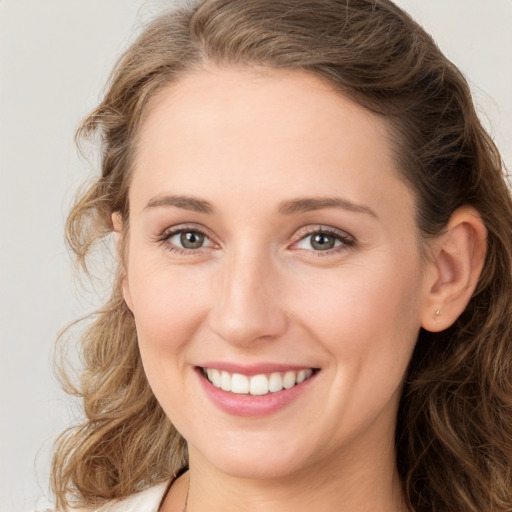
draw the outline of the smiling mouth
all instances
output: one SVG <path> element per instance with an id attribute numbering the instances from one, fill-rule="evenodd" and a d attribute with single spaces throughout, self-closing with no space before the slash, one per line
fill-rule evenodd
<path id="1" fill-rule="evenodd" d="M 201 367 L 200 369 L 203 376 L 215 386 L 215 387 L 234 394 L 240 394 L 260 396 L 278 392 L 283 390 L 290 389 L 305 381 L 315 374 L 318 370 L 313 368 L 303 369 L 297 371 L 275 372 L 268 374 L 260 374 L 249 376 L 237 373 L 233 373 L 213 368 L 205 368 Z"/>

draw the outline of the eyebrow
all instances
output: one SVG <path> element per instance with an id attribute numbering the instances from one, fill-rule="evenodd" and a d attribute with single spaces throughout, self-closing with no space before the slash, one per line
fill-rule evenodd
<path id="1" fill-rule="evenodd" d="M 313 197 L 311 198 L 303 198 L 287 201 L 281 204 L 279 208 L 279 212 L 284 215 L 290 215 L 312 211 L 327 208 L 339 208 L 353 212 L 367 214 L 375 218 L 378 218 L 377 214 L 370 208 L 366 206 L 357 204 L 343 198 L 337 197 L 331 197 L 321 198 Z"/>
<path id="2" fill-rule="evenodd" d="M 309 198 L 302 198 L 286 201 L 280 204 L 278 210 L 281 215 L 290 215 L 328 208 L 339 208 L 354 212 L 367 214 L 377 219 L 378 217 L 375 212 L 367 206 L 357 204 L 343 198 L 337 197 L 328 197 L 324 198 L 313 197 Z M 159 207 L 166 207 L 170 206 L 206 214 L 213 214 L 215 210 L 212 204 L 206 200 L 190 196 L 182 196 L 165 195 L 152 197 L 143 210 Z"/>
<path id="3" fill-rule="evenodd" d="M 209 202 L 205 200 L 189 196 L 177 196 L 166 195 L 162 196 L 157 196 L 151 199 L 144 208 L 144 210 L 159 207 L 166 207 L 170 206 L 206 214 L 211 214 L 215 212 L 213 205 Z"/>

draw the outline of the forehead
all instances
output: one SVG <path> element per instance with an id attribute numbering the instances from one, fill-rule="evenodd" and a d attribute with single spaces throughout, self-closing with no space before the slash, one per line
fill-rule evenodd
<path id="1" fill-rule="evenodd" d="M 388 125 L 385 119 L 370 112 L 347 98 L 329 84 L 312 74 L 296 70 L 277 70 L 263 67 L 251 68 L 223 68 L 211 67 L 187 75 L 158 93 L 149 103 L 141 130 L 141 141 L 138 154 L 143 154 L 149 138 L 157 142 L 154 136 L 164 128 L 178 137 L 186 136 L 188 129 L 198 137 L 204 135 L 214 142 L 231 129 L 232 146 L 246 135 L 252 135 L 256 144 L 256 137 L 271 138 L 285 146 L 286 140 L 293 142 L 300 138 L 313 141 L 323 139 L 327 143 L 337 137 L 337 143 L 353 144 L 357 140 L 358 146 L 377 142 L 384 152 L 389 153 Z M 353 124 L 352 133 L 331 130 L 347 123 Z M 366 132 L 364 137 L 358 138 L 362 131 Z"/>
<path id="2" fill-rule="evenodd" d="M 365 199 L 365 191 L 373 193 L 372 201 L 376 201 L 391 183 L 405 188 L 396 169 L 386 121 L 353 102 L 313 75 L 302 72 L 265 69 L 227 69 L 211 68 L 188 75 L 159 93 L 148 108 L 140 133 L 130 200 L 141 201 L 164 192 L 187 193 L 191 189 L 200 196 L 235 190 L 241 193 L 246 190 L 253 195 L 258 191 L 267 199 L 277 194 L 293 197 L 308 195 L 327 196 L 336 190 L 359 201 Z"/>

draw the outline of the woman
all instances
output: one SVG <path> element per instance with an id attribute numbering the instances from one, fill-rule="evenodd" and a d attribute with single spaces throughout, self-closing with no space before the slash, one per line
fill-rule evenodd
<path id="1" fill-rule="evenodd" d="M 68 240 L 83 266 L 92 245 L 113 232 L 119 258 L 119 271 L 110 301 L 98 312 L 82 339 L 85 365 L 79 386 L 69 389 L 83 398 L 87 422 L 61 436 L 54 459 L 53 484 L 60 511 L 73 504 L 102 510 L 173 511 L 261 510 L 512 511 L 511 338 L 512 202 L 502 173 L 500 155 L 478 120 L 465 79 L 414 21 L 387 0 L 205 0 L 155 19 L 116 64 L 105 98 L 79 129 L 79 138 L 102 137 L 102 175 L 77 200 L 68 220 Z"/>

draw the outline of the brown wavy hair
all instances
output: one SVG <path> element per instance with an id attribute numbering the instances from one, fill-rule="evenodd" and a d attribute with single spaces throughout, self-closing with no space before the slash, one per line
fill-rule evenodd
<path id="1" fill-rule="evenodd" d="M 101 175 L 78 196 L 67 221 L 67 242 L 84 268 L 92 247 L 112 233 L 111 214 L 119 212 L 128 231 L 128 192 L 138 133 L 149 101 L 165 87 L 207 63 L 222 66 L 265 66 L 277 69 L 298 69 L 318 76 L 346 96 L 387 120 L 393 140 L 395 157 L 403 178 L 416 194 L 417 224 L 425 239 L 440 235 L 455 209 L 468 204 L 478 211 L 488 231 L 488 253 L 479 284 L 464 313 L 451 328 L 437 334 L 421 330 L 410 366 L 399 410 L 396 439 L 397 463 L 408 508 L 417 512 L 503 512 L 512 510 L 512 204 L 498 151 L 477 117 L 466 80 L 419 25 L 388 0 L 205 0 L 161 14 L 149 24 L 116 63 L 103 101 L 85 120 L 77 132 L 78 141 L 98 138 L 101 148 Z M 134 320 L 122 298 L 118 275 L 109 302 L 95 313 L 80 339 L 83 358 L 80 383 L 74 384 L 62 374 L 68 391 L 84 399 L 85 423 L 68 430 L 59 438 L 53 462 L 52 483 L 59 510 L 71 502 L 89 506 L 124 497 L 176 474 L 187 462 L 186 444 L 160 408 L 145 378 L 138 350 Z"/>

